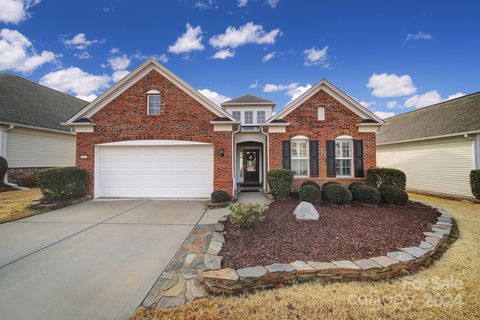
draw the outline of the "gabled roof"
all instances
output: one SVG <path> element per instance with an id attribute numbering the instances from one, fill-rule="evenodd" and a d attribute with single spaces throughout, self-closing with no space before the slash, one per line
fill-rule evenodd
<path id="1" fill-rule="evenodd" d="M 244 105 L 248 104 L 249 105 L 270 105 L 274 106 L 276 103 L 270 100 L 269 100 L 252 95 L 247 94 L 227 101 L 223 103 L 222 102 L 222 106 Z"/>
<path id="2" fill-rule="evenodd" d="M 70 129 L 61 125 L 61 123 L 86 106 L 88 102 L 82 100 L 14 75 L 8 74 L 0 74 L 0 123 L 13 124 L 70 132 Z"/>
<path id="3" fill-rule="evenodd" d="M 377 135 L 377 144 L 387 144 L 405 141 L 428 139 L 429 138 L 461 134 L 472 132 L 480 132 L 480 91 L 466 96 L 446 101 L 427 107 L 405 113 L 386 119 L 386 123 Z"/>
<path id="4" fill-rule="evenodd" d="M 275 115 L 268 120 L 267 124 L 283 118 L 319 91 L 323 90 L 342 103 L 348 108 L 359 116 L 364 120 L 368 119 L 376 121 L 370 124 L 373 125 L 382 125 L 384 121 L 345 93 L 328 81 L 324 79 L 319 82 L 287 105 Z M 367 123 L 362 121 L 365 126 L 370 123 Z"/>
<path id="5" fill-rule="evenodd" d="M 126 90 L 128 88 L 151 71 L 155 70 L 170 81 L 176 85 L 193 98 L 212 112 L 219 117 L 225 117 L 233 121 L 237 121 L 218 105 L 200 93 L 165 67 L 152 58 L 150 58 L 118 82 L 103 94 L 98 97 L 79 112 L 74 115 L 66 121 L 65 125 L 72 125 L 77 119 L 84 118 L 89 118 Z"/>

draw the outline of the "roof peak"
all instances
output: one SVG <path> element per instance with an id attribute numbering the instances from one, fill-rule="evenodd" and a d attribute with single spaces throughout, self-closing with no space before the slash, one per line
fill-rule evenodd
<path id="1" fill-rule="evenodd" d="M 247 94 L 240 96 L 230 100 L 224 102 L 222 105 L 232 105 L 251 104 L 257 104 L 272 105 L 276 105 L 276 103 L 270 100 L 265 99 L 251 94 Z"/>

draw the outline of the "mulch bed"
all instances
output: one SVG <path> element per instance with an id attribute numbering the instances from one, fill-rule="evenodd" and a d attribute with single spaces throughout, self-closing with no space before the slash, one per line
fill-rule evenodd
<path id="1" fill-rule="evenodd" d="M 393 251 L 403 247 L 417 246 L 424 237 L 422 233 L 429 230 L 436 221 L 437 211 L 429 207 L 416 203 L 410 203 L 405 206 L 380 206 L 356 204 L 342 206 L 326 203 L 322 203 L 316 206 L 320 216 L 319 221 L 311 220 L 305 221 L 297 220 L 293 214 L 294 210 L 299 203 L 297 199 L 290 198 L 273 202 L 265 213 L 265 219 L 250 229 L 243 230 L 237 225 L 227 222 L 226 227 L 225 243 L 220 254 L 223 258 L 223 267 L 237 269 L 250 266 L 267 265 L 274 263 L 290 263 L 297 260 L 324 262 L 338 260 L 354 260 L 384 255 L 389 251 Z"/>
<path id="2" fill-rule="evenodd" d="M 19 191 L 18 190 L 20 189 L 17 189 L 3 183 L 0 183 L 0 192 Z"/>

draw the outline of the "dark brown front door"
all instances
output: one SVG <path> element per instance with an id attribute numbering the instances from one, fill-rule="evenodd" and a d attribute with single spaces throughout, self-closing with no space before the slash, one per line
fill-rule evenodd
<path id="1" fill-rule="evenodd" d="M 258 158 L 259 153 L 258 150 L 246 150 L 248 149 L 244 150 L 244 169 L 245 175 L 244 182 L 259 182 L 259 156 Z"/>

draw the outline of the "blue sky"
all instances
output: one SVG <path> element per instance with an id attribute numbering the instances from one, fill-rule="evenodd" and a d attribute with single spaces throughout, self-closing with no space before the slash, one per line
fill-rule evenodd
<path id="1" fill-rule="evenodd" d="M 0 0 L 0 72 L 14 73 L 76 96 L 91 100 L 150 56 L 154 56 L 169 69 L 217 102 L 248 93 L 277 101 L 277 110 L 321 79 L 327 79 L 383 117 L 408 111 L 450 98 L 478 91 L 480 87 L 480 1 L 458 1 L 449 5 L 440 1 L 306 1 L 280 0 L 170 0 L 158 1 L 98 0 L 94 1 Z"/>

